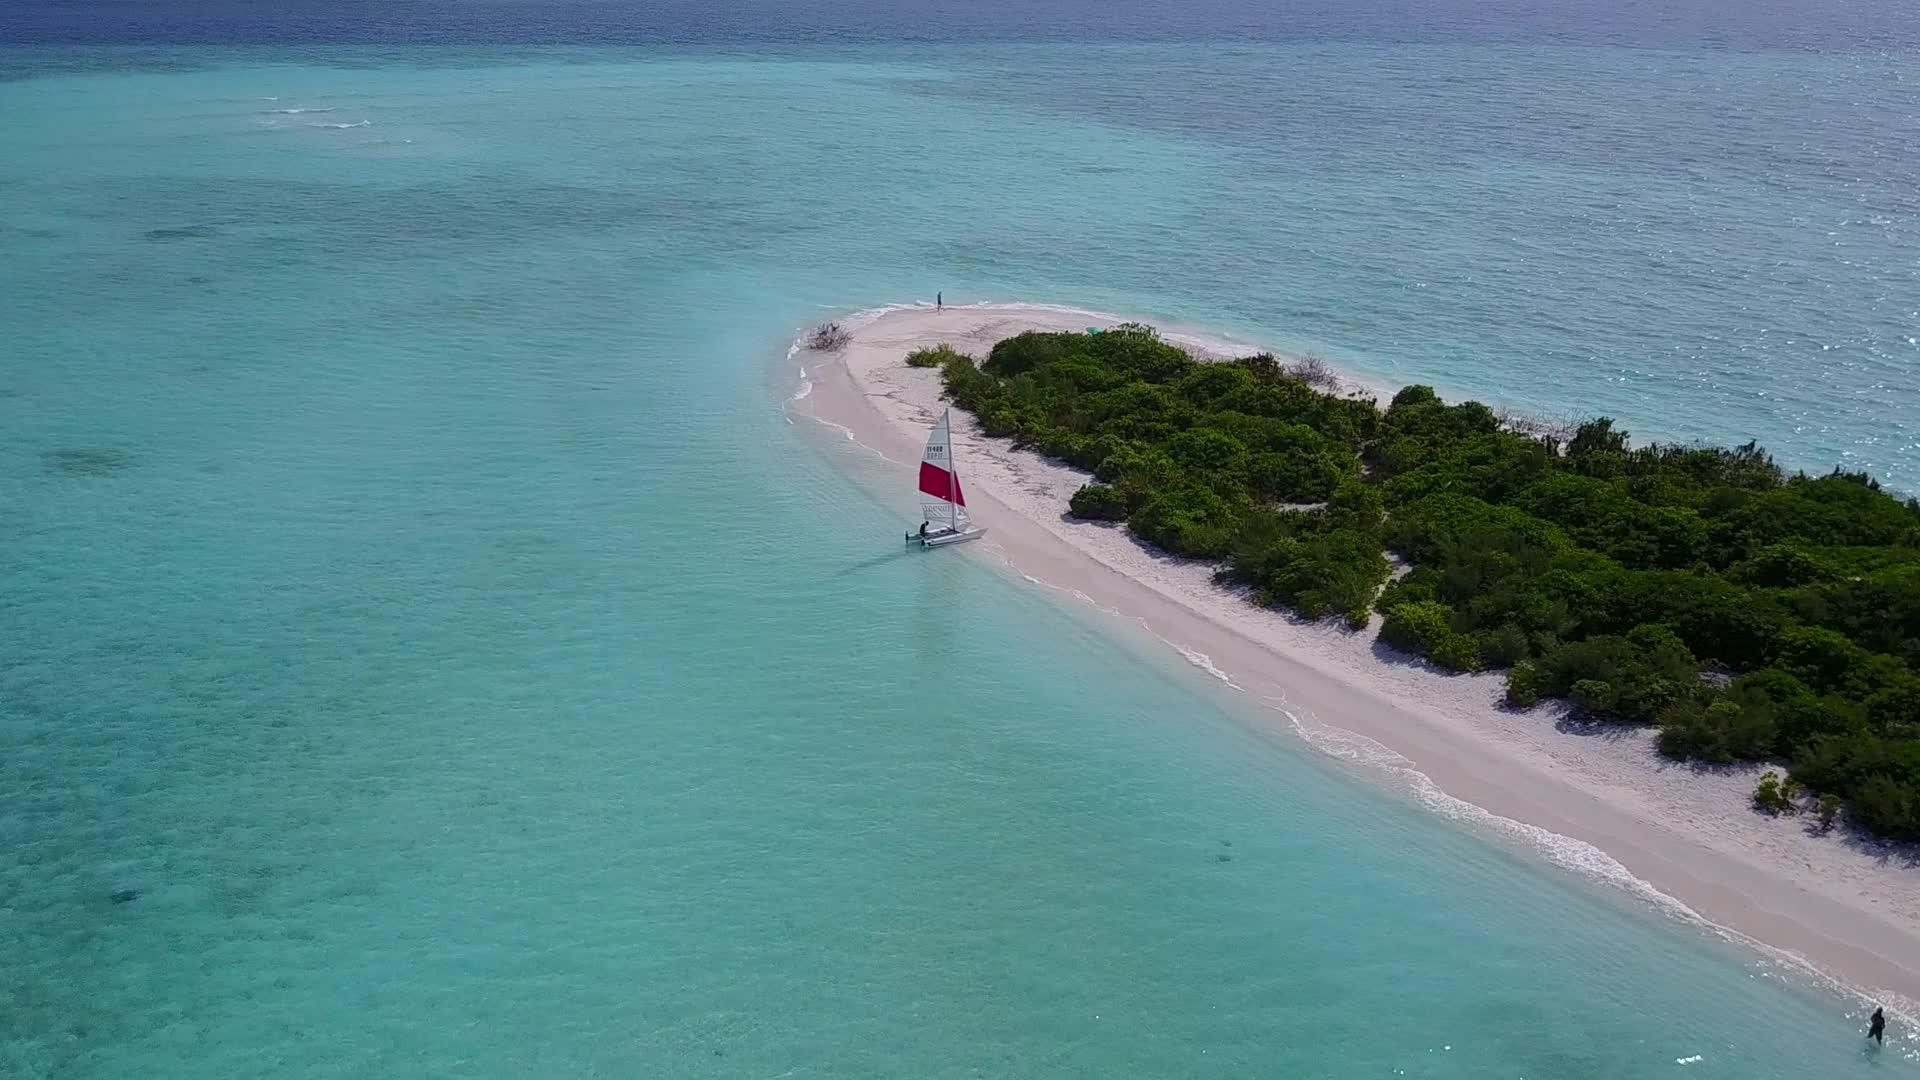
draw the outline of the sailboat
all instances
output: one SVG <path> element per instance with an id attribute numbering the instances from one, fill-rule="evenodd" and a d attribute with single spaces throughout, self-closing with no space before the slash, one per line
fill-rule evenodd
<path id="1" fill-rule="evenodd" d="M 924 549 L 967 541 L 983 536 L 986 530 L 973 525 L 966 511 L 964 496 L 953 457 L 949 409 L 942 414 L 927 442 L 920 467 L 918 485 L 923 513 L 923 522 L 918 532 L 909 532 L 905 539 L 909 547 L 917 540 Z"/>

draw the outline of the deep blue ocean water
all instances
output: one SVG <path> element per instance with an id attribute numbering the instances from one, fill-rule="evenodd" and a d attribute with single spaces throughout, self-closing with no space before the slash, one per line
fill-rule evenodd
<path id="1" fill-rule="evenodd" d="M 835 312 L 927 296 L 1075 301 L 1317 350 L 1362 373 L 1550 412 L 1609 412 L 1643 436 L 1761 441 L 1794 466 L 1868 468 L 1908 491 L 1919 486 L 1920 62 L 1901 6 L 1413 6 L 883 5 L 297 5 L 32 3 L 8 5 L 0 31 L 0 1076 L 1828 1076 L 1900 1074 L 1905 1044 L 1863 1056 L 1857 1004 L 1786 979 L 1751 956 L 1436 818 L 1232 717 L 1202 678 L 977 559 L 896 557 L 897 506 L 849 479 L 850 452 L 786 421 L 781 353 L 796 328 Z"/>

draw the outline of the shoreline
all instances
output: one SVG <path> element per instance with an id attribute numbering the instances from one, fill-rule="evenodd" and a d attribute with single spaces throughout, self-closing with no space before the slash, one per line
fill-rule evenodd
<path id="1" fill-rule="evenodd" d="M 1360 633 L 1263 609 L 1211 581 L 1213 566 L 1148 550 L 1120 527 L 1065 518 L 1068 497 L 1088 476 L 981 434 L 969 413 L 955 416 L 953 438 L 964 457 L 971 504 L 989 534 L 978 543 L 1028 579 L 1140 624 L 1195 666 L 1244 695 L 1255 723 L 1299 736 L 1321 751 L 1391 775 L 1431 808 L 1520 839 L 1561 866 L 1607 882 L 1891 1006 L 1911 1017 L 1920 998 L 1920 870 L 1856 846 L 1843 836 L 1811 836 L 1801 819 L 1764 817 L 1750 810 L 1749 798 L 1762 766 L 1701 770 L 1659 757 L 1650 730 L 1580 730 L 1548 704 L 1520 714 L 1501 708 L 1502 674 L 1446 675 L 1376 644 L 1379 615 Z M 907 350 L 945 342 L 982 359 L 994 342 L 1025 330 L 1080 330 L 1123 320 L 1109 313 L 1038 304 L 983 304 L 960 307 L 892 306 L 842 319 L 853 340 L 836 353 L 788 352 L 803 373 L 786 409 L 837 428 L 907 476 L 941 401 L 940 372 L 904 365 Z M 1178 328 L 1162 336 L 1203 358 L 1245 355 L 1255 346 Z M 1342 377 L 1349 392 L 1391 393 Z"/>

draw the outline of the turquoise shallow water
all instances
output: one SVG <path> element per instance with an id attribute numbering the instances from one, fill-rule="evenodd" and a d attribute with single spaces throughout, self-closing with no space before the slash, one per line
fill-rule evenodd
<path id="1" fill-rule="evenodd" d="M 1853 1004 L 1784 983 L 1749 956 L 1466 833 L 1229 718 L 1205 681 L 972 558 L 903 559 L 890 547 L 900 512 L 847 479 L 848 451 L 785 420 L 777 364 L 792 330 L 829 312 L 928 295 L 1075 300 L 1321 348 L 1359 369 L 1555 408 L 1615 409 L 1638 431 L 1762 439 L 1790 460 L 1913 476 L 1914 186 L 1894 133 L 1912 128 L 1915 68 L 1902 58 L 1458 47 L 966 46 L 800 58 L 648 51 L 169 51 L 165 63 L 59 50 L 10 54 L 0 161 L 0 785 L 0 1075 L 63 1076 L 1793 1076 L 1897 1073 L 1901 1048 L 1863 1057 Z M 1762 106 L 1776 151 L 1698 88 Z"/>

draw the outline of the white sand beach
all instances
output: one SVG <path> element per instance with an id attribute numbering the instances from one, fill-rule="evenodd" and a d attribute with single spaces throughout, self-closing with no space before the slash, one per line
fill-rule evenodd
<path id="1" fill-rule="evenodd" d="M 1435 808 L 1525 843 L 1572 870 L 1605 878 L 1686 918 L 1687 910 L 1732 934 L 1804 962 L 1830 978 L 1895 1002 L 1909 1015 L 1920 996 L 1920 868 L 1836 834 L 1815 836 L 1804 820 L 1759 816 L 1748 804 L 1760 768 L 1700 771 L 1659 758 L 1649 732 L 1577 731 L 1548 706 L 1517 714 L 1500 708 L 1501 675 L 1442 675 L 1376 648 L 1375 626 L 1355 634 L 1334 621 L 1313 625 L 1253 606 L 1211 582 L 1211 567 L 1156 554 L 1113 527 L 1065 519 L 1068 498 L 1087 476 L 979 434 L 970 417 L 956 411 L 954 436 L 974 517 L 991 531 L 981 542 L 941 552 L 942 557 L 1003 559 L 1015 572 L 1143 626 L 1193 662 L 1239 690 L 1254 721 L 1358 763 L 1361 771 L 1410 788 Z M 945 342 L 983 359 L 993 342 L 1027 329 L 1074 330 L 1121 321 L 1113 315 L 1034 305 L 897 308 L 847 319 L 853 343 L 836 353 L 800 352 L 806 384 L 789 407 L 833 427 L 897 465 L 904 490 L 942 396 L 938 371 L 907 368 L 902 359 L 911 348 Z M 1203 355 L 1241 355 L 1256 349 L 1163 328 L 1163 335 Z"/>

